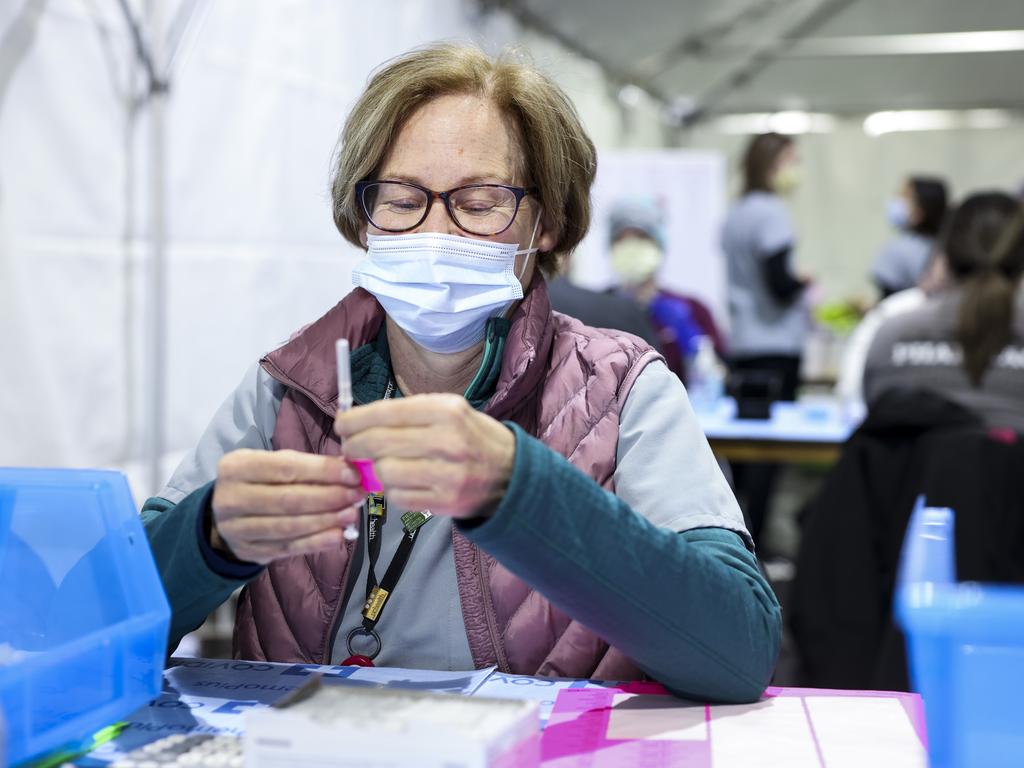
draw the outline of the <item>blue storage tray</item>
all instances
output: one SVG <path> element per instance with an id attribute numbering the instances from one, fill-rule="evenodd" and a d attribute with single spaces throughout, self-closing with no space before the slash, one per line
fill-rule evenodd
<path id="1" fill-rule="evenodd" d="M 153 699 L 161 689 L 170 609 L 125 477 L 116 471 L 0 468 L 0 705 L 7 729 L 7 760 L 13 764 L 87 736 Z"/>
<path id="2" fill-rule="evenodd" d="M 946 768 L 1024 766 L 1024 705 L 1020 702 L 1024 684 L 1024 588 L 955 581 L 954 514 L 950 509 L 928 508 L 920 498 L 910 520 L 903 548 L 896 597 L 896 616 L 907 635 L 908 657 L 912 680 L 924 699 L 931 765 Z"/>

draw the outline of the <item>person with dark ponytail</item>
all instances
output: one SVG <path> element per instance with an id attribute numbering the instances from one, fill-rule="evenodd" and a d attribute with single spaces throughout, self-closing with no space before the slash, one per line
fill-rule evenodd
<path id="1" fill-rule="evenodd" d="M 928 300 L 922 308 L 893 317 L 881 327 L 868 354 L 863 387 L 868 407 L 883 394 L 893 388 L 923 389 L 935 392 L 976 412 L 989 426 L 1009 428 L 1024 434 L 1024 291 L 1020 290 L 1024 268 L 1024 202 L 1002 192 L 983 192 L 968 197 L 951 216 L 944 229 L 939 244 L 952 277 L 952 288 Z"/>
<path id="2" fill-rule="evenodd" d="M 905 181 L 898 195 L 889 200 L 886 209 L 887 219 L 898 232 L 881 250 L 871 270 L 871 277 L 881 293 L 882 298 L 917 285 L 927 265 L 944 221 L 947 209 L 947 186 L 941 178 L 913 176 Z"/>

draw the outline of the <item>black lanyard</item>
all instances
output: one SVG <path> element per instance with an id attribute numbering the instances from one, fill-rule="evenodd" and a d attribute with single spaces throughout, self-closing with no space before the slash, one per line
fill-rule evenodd
<path id="1" fill-rule="evenodd" d="M 369 494 L 365 502 L 368 567 L 365 600 L 361 613 L 363 618 L 361 625 L 353 629 L 347 637 L 347 645 L 350 656 L 343 664 L 351 663 L 372 666 L 372 661 L 380 652 L 382 645 L 380 637 L 375 628 L 381 617 L 388 600 L 393 593 L 404 570 L 422 527 L 433 515 L 427 510 L 416 512 L 406 512 L 401 517 L 403 537 L 379 584 L 376 577 L 376 565 L 379 558 L 383 528 L 387 519 L 387 503 L 383 494 Z M 368 655 L 354 654 L 351 641 L 357 635 L 368 635 L 376 641 L 376 648 Z M 383 399 L 388 399 L 393 391 L 393 383 L 389 383 Z"/>
<path id="2" fill-rule="evenodd" d="M 367 632 L 372 632 L 380 619 L 388 599 L 393 592 L 404 570 L 422 527 L 432 516 L 429 511 L 419 512 L 408 512 L 402 515 L 403 537 L 381 581 L 378 583 L 376 576 L 376 565 L 379 557 L 383 527 L 386 522 L 387 512 L 387 503 L 383 495 L 371 494 L 366 500 L 367 516 L 366 536 L 369 561 L 367 576 L 365 601 L 362 611 L 363 620 L 362 625 Z"/>
<path id="3" fill-rule="evenodd" d="M 362 623 L 348 633 L 347 646 L 350 656 L 341 664 L 348 665 L 373 666 L 373 660 L 380 653 L 382 642 L 376 628 L 388 599 L 393 593 L 404 570 L 422 527 L 432 516 L 429 511 L 403 513 L 401 518 L 403 525 L 403 538 L 380 583 L 376 579 L 376 564 L 379 557 L 383 526 L 386 522 L 387 512 L 387 502 L 383 495 L 372 494 L 366 499 L 367 518 L 366 531 L 368 566 L 365 601 L 362 610 Z M 375 648 L 368 654 L 355 654 L 352 647 L 353 638 L 358 635 L 367 635 L 375 641 Z"/>

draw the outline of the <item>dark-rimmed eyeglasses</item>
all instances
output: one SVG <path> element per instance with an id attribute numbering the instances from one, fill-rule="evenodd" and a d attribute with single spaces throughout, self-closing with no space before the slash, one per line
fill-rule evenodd
<path id="1" fill-rule="evenodd" d="M 364 214 L 371 226 L 383 231 L 397 233 L 413 230 L 424 222 L 435 199 L 441 199 L 450 218 L 462 231 L 479 236 L 491 236 L 500 234 L 509 228 L 514 221 L 524 197 L 537 194 L 539 190 L 499 184 L 471 184 L 440 192 L 408 182 L 381 180 L 366 180 L 355 184 L 356 194 Z"/>

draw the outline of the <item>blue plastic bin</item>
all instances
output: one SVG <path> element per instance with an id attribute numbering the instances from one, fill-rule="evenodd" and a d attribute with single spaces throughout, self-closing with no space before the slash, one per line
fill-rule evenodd
<path id="1" fill-rule="evenodd" d="M 1024 766 L 1024 588 L 955 581 L 954 514 L 950 509 L 929 508 L 919 499 L 911 518 L 904 543 L 896 596 L 896 617 L 906 633 L 911 677 L 924 700 L 931 765 L 944 768 Z"/>
<path id="2" fill-rule="evenodd" d="M 125 477 L 113 471 L 0 468 L 0 710 L 7 727 L 7 761 L 13 764 L 82 738 L 119 719 L 156 696 L 161 688 L 170 610 Z"/>

